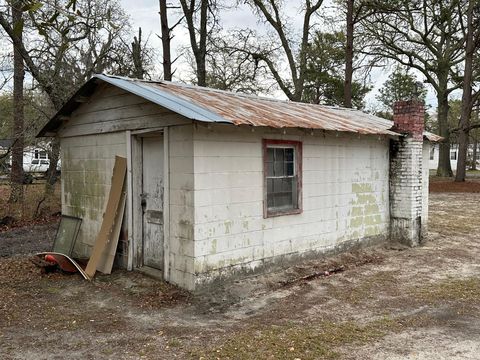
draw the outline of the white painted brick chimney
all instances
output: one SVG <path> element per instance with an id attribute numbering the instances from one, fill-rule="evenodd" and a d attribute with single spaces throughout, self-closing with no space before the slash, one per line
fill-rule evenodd
<path id="1" fill-rule="evenodd" d="M 397 140 L 392 140 L 390 150 L 390 236 L 392 241 L 396 241 L 412 247 L 418 245 L 422 242 L 424 233 L 422 224 L 423 204 L 422 199 L 424 182 L 422 178 L 424 113 L 424 103 L 414 100 L 395 102 L 394 109 L 394 130 L 405 135 Z"/>

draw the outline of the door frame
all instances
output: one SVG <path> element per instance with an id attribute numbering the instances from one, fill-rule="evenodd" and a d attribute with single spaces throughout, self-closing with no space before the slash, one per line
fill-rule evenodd
<path id="1" fill-rule="evenodd" d="M 150 136 L 163 136 L 164 152 L 164 207 L 163 214 L 164 232 L 163 251 L 164 255 L 163 264 L 163 279 L 169 280 L 170 271 L 169 267 L 170 249 L 170 225 L 169 221 L 170 213 L 169 205 L 170 191 L 169 180 L 170 176 L 169 155 L 169 144 L 168 127 L 163 127 L 159 128 L 145 129 L 134 131 L 127 131 L 126 135 L 127 139 L 127 214 L 129 248 L 128 255 L 128 270 L 132 270 L 143 267 L 143 211 L 140 196 L 142 192 L 143 183 L 142 143 L 142 138 Z"/>

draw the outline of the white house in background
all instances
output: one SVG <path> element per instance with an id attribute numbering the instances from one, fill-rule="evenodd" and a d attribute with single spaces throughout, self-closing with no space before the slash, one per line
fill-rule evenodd
<path id="1" fill-rule="evenodd" d="M 48 149 L 50 145 L 49 142 L 38 142 L 37 144 L 24 147 L 23 162 L 23 166 L 24 172 L 29 173 L 44 173 L 48 170 L 50 162 Z M 13 144 L 13 140 L 9 139 L 0 139 L 0 156 L 8 152 Z M 11 166 L 11 154 L 8 157 L 7 163 Z M 60 164 L 57 167 L 59 170 Z M 5 168 L 4 171 L 8 171 Z"/>
<path id="2" fill-rule="evenodd" d="M 429 161 L 429 166 L 430 170 L 436 170 L 438 166 L 439 156 L 439 144 L 433 144 L 430 150 Z M 458 152 L 458 144 L 452 144 L 450 151 L 450 160 L 452 171 L 456 171 L 457 166 Z M 473 144 L 469 144 L 467 159 L 469 163 L 473 158 Z M 477 148 L 476 157 L 477 167 L 480 167 L 480 148 Z"/>
<path id="3" fill-rule="evenodd" d="M 41 144 L 40 146 L 29 146 L 24 149 L 23 164 L 24 171 L 30 173 L 44 173 L 48 170 L 50 162 L 48 152 L 45 144 Z"/>
<path id="4" fill-rule="evenodd" d="M 189 290 L 194 290 L 228 276 L 245 274 L 270 267 L 389 240 L 400 241 L 412 246 L 420 244 L 426 231 L 428 212 L 428 159 L 431 141 L 438 141 L 439 137 L 423 131 L 424 105 L 414 101 L 401 102 L 395 106 L 395 121 L 389 121 L 357 110 L 269 99 L 162 81 L 154 82 L 95 74 L 64 106 L 41 131 L 39 136 L 55 136 L 60 139 L 62 163 L 62 213 L 84 219 L 73 251 L 76 257 L 88 258 L 102 223 L 102 217 L 110 187 L 115 156 L 125 157 L 127 161 L 126 208 L 117 255 L 129 270 L 141 268 Z"/>

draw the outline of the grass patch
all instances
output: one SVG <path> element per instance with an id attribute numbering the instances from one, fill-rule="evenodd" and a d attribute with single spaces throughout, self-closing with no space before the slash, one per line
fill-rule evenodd
<path id="1" fill-rule="evenodd" d="M 201 359 L 265 359 L 269 358 L 276 359 L 300 359 L 304 360 L 315 359 L 337 359 L 342 355 L 336 350 L 341 346 L 350 344 L 361 345 L 374 341 L 393 331 L 400 331 L 406 327 L 419 326 L 422 317 L 395 319 L 385 317 L 363 325 L 350 321 L 338 323 L 324 321 L 315 325 L 297 325 L 271 326 L 267 328 L 250 328 L 234 335 L 218 346 L 207 350 L 198 350 L 191 353 L 192 358 Z"/>
<path id="2" fill-rule="evenodd" d="M 480 279 L 471 277 L 473 278 L 459 279 L 452 278 L 439 282 L 440 283 L 429 284 L 419 288 L 412 289 L 411 294 L 417 299 L 430 304 L 441 302 L 453 302 L 478 304 L 480 301 Z"/>
<path id="3" fill-rule="evenodd" d="M 340 287 L 338 284 L 329 286 L 329 295 L 330 295 L 341 301 L 345 301 L 353 305 L 358 305 L 367 301 L 377 298 L 381 293 L 390 296 L 395 296 L 399 295 L 398 281 L 395 276 L 396 271 L 378 271 L 367 278 L 363 281 L 357 284 L 353 284 L 349 283 Z"/>
<path id="4" fill-rule="evenodd" d="M 283 359 L 337 359 L 342 357 L 340 349 L 350 345 L 359 346 L 376 341 L 389 334 L 402 332 L 411 329 L 426 328 L 430 326 L 437 325 L 444 320 L 438 317 L 437 311 L 420 313 L 404 316 L 385 316 L 379 319 L 366 323 L 360 323 L 353 321 L 338 322 L 324 321 L 318 323 L 277 325 L 256 325 L 230 335 L 215 346 L 208 349 L 197 349 L 190 353 L 193 359 L 258 359 L 262 358 Z M 448 308 L 457 309 L 459 303 L 467 310 L 469 304 L 478 304 L 480 300 L 480 280 L 476 278 L 460 279 L 448 279 L 443 281 L 414 288 L 400 289 L 394 271 L 386 271 L 371 275 L 368 281 L 354 286 L 336 286 L 329 289 L 329 294 L 338 298 L 356 305 L 361 303 L 367 302 L 381 294 L 396 296 L 404 295 L 405 302 L 414 302 L 419 301 L 431 305 L 448 302 L 453 304 Z"/>
<path id="5" fill-rule="evenodd" d="M 461 215 L 457 216 L 452 216 L 451 214 L 437 213 L 429 219 L 429 229 L 439 232 L 446 235 L 472 234 L 477 232 L 479 228 L 479 224 L 477 221 L 476 215 L 469 216 L 470 214 Z M 464 210 L 458 209 L 459 212 Z"/>
<path id="6" fill-rule="evenodd" d="M 171 338 L 173 339 L 168 340 L 167 345 L 168 346 L 172 348 L 176 348 L 181 346 L 182 345 L 181 341 L 175 338 Z"/>

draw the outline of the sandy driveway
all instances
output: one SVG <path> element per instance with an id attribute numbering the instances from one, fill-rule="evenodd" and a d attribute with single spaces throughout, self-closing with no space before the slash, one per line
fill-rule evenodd
<path id="1" fill-rule="evenodd" d="M 138 359 L 204 358 L 209 359 L 474 359 L 480 359 L 480 223 L 478 206 L 480 194 L 441 194 L 431 194 L 429 240 L 425 246 L 413 249 L 392 246 L 344 255 L 324 261 L 311 262 L 279 272 L 238 281 L 208 294 L 193 297 L 171 286 L 136 273 L 116 272 L 110 276 L 100 276 L 91 284 L 76 276 L 57 274 L 40 275 L 25 255 L 0 258 L 0 359 L 75 359 Z M 341 268 L 346 270 L 330 276 L 294 281 L 300 277 L 324 270 Z"/>

